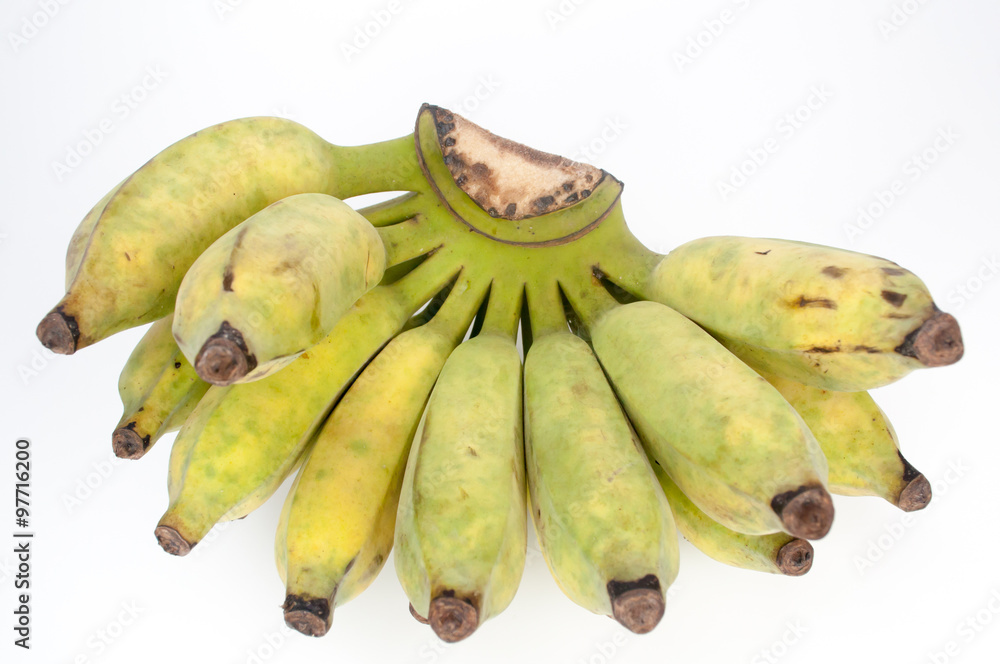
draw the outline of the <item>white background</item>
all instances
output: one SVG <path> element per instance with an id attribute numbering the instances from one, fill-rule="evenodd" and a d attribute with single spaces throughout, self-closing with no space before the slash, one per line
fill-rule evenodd
<path id="1" fill-rule="evenodd" d="M 2 333 L 0 450 L 0 559 L 0 660 L 22 662 L 567 662 L 813 662 L 985 662 L 1000 649 L 1000 578 L 995 480 L 1000 457 L 996 428 L 998 303 L 1000 104 L 1000 6 L 992 0 L 690 1 L 665 3 L 598 0 L 486 3 L 415 0 L 352 2 L 229 0 L 192 2 L 52 1 L 46 18 L 39 0 L 6 0 L 0 15 L 0 137 Z M 120 414 L 116 376 L 142 330 L 128 331 L 70 358 L 43 355 L 33 328 L 62 294 L 64 247 L 80 219 L 111 187 L 164 147 L 200 128 L 236 117 L 273 113 L 297 120 L 336 144 L 361 144 L 407 134 L 423 101 L 450 107 L 503 136 L 552 152 L 594 161 L 626 182 L 624 205 L 632 229 L 647 245 L 661 251 L 698 236 L 720 234 L 784 237 L 845 247 L 890 258 L 922 275 L 942 309 L 959 316 L 967 354 L 957 366 L 918 372 L 874 395 L 895 423 L 905 454 L 934 482 L 934 502 L 910 518 L 876 498 L 836 498 L 837 518 L 807 577 L 790 579 L 727 568 L 682 543 L 682 569 L 663 621 L 653 634 L 639 638 L 569 602 L 557 589 L 537 551 L 531 552 L 521 588 L 511 607 L 464 643 L 446 648 L 411 618 L 390 562 L 369 591 L 336 612 L 331 634 L 314 640 L 282 632 L 282 590 L 272 559 L 273 534 L 284 489 L 256 514 L 204 542 L 185 560 L 161 552 L 151 533 L 166 503 L 167 439 L 141 461 L 109 466 L 110 434 Z M 23 435 L 33 442 L 32 651 L 13 648 L 13 442 Z M 770 138 L 779 149 L 727 196 L 718 185 Z M 901 193 L 859 233 L 846 230 L 896 179 Z M 356 53 L 344 52 L 376 12 L 392 18 Z M 88 152 L 66 173 L 55 172 L 71 151 Z M 93 134 L 107 117 L 112 131 Z"/>

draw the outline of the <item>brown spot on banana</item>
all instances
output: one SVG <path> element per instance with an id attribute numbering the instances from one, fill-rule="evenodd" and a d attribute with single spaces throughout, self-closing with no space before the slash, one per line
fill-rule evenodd
<path id="1" fill-rule="evenodd" d="M 791 306 L 799 308 L 824 308 L 834 310 L 838 308 L 835 302 L 826 298 L 808 298 L 803 295 L 793 302 Z"/>
<path id="2" fill-rule="evenodd" d="M 845 274 L 847 270 L 846 269 L 830 265 L 826 267 L 822 270 L 822 274 L 826 275 L 832 278 L 837 279 L 841 278 Z"/>
<path id="3" fill-rule="evenodd" d="M 884 290 L 881 293 L 882 298 L 894 307 L 899 308 L 904 303 L 907 298 L 907 295 L 902 293 L 892 291 Z"/>
<path id="4" fill-rule="evenodd" d="M 899 268 L 887 268 L 883 267 L 885 268 L 881 268 L 884 273 L 891 276 L 902 276 L 907 274 L 906 270 Z"/>

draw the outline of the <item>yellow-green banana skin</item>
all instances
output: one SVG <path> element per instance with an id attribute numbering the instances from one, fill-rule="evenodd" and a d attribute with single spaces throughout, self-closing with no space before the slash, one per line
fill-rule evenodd
<path id="1" fill-rule="evenodd" d="M 926 286 L 912 273 L 887 260 L 855 252 L 794 241 L 737 237 L 707 237 L 679 246 L 662 259 L 649 279 L 647 298 L 666 304 L 703 326 L 750 366 L 821 388 L 842 391 L 866 390 L 890 383 L 925 364 L 907 349 L 907 339 L 929 320 L 940 315 Z"/>
<path id="2" fill-rule="evenodd" d="M 352 304 L 381 280 L 387 258 L 377 231 L 366 219 L 341 200 L 322 193 L 297 194 L 274 203 L 233 228 L 206 249 L 187 272 L 178 291 L 172 333 L 189 361 L 201 371 L 199 352 L 226 325 L 229 334 L 239 335 L 249 362 L 248 371 L 230 381 L 217 376 L 202 375 L 215 384 L 256 380 L 288 364 L 299 354 L 324 338 Z"/>
<path id="3" fill-rule="evenodd" d="M 430 398 L 420 434 L 411 448 L 397 515 L 394 558 L 397 574 L 414 609 L 422 616 L 431 616 L 430 601 L 446 593 L 476 607 L 476 626 L 504 610 L 514 597 L 523 571 L 526 549 L 526 501 L 523 452 L 521 360 L 513 340 L 500 334 L 485 332 L 461 344 L 449 357 Z"/>
<path id="4" fill-rule="evenodd" d="M 172 316 L 167 316 L 151 325 L 131 354 L 119 378 L 119 394 L 125 408 L 112 440 L 116 454 L 124 458 L 138 458 L 147 452 L 163 434 L 179 429 L 208 389 L 209 384 L 201 380 L 180 351 L 171 334 Z"/>
<path id="5" fill-rule="evenodd" d="M 526 358 L 524 371 L 525 427 L 525 454 L 532 513 L 540 548 L 560 588 L 577 604 L 597 614 L 614 615 L 609 582 L 636 582 L 652 574 L 662 595 L 675 578 L 678 565 L 678 543 L 670 509 L 647 460 L 588 344 L 568 331 L 535 338 Z"/>
<path id="6" fill-rule="evenodd" d="M 812 565 L 813 549 L 808 542 L 784 533 L 755 536 L 735 532 L 713 520 L 689 500 L 657 462 L 653 462 L 653 468 L 670 505 L 678 529 L 683 536 L 696 547 L 711 558 L 728 565 L 745 569 L 771 573 L 798 576 L 806 573 Z"/>
<path id="7" fill-rule="evenodd" d="M 931 484 L 901 454 L 896 433 L 887 417 L 867 392 L 837 392 L 819 389 L 777 376 L 764 376 L 801 415 L 821 446 L 829 464 L 828 486 L 832 493 L 853 496 L 878 496 L 907 511 L 922 510 L 931 500 Z"/>
<path id="8" fill-rule="evenodd" d="M 799 416 L 774 388 L 691 321 L 663 304 L 643 301 L 611 309 L 592 327 L 592 340 L 597 355 L 648 452 L 702 511 L 732 530 L 757 536 L 786 529 L 771 503 L 777 497 L 801 487 L 823 487 L 827 474 L 826 462 L 819 446 Z"/>
<path id="9" fill-rule="evenodd" d="M 66 294 L 52 312 L 64 322 L 61 338 L 43 322 L 38 332 L 42 342 L 57 352 L 71 353 L 124 329 L 154 321 L 171 312 L 182 277 L 198 255 L 225 232 L 268 205 L 293 194 L 317 191 L 337 194 L 333 148 L 319 136 L 298 124 L 281 118 L 261 117 L 230 121 L 202 130 L 166 148 L 113 190 L 84 219 L 71 240 L 67 257 Z"/>
<path id="10" fill-rule="evenodd" d="M 334 609 L 363 591 L 380 571 L 391 549 L 400 487 L 409 447 L 434 382 L 457 340 L 441 331 L 432 323 L 400 334 L 380 352 L 347 392 L 320 433 L 298 477 L 293 491 L 289 494 L 278 531 L 276 547 L 285 566 L 286 600 L 284 607 L 287 623 L 305 634 L 321 636 L 329 629 Z"/>
<path id="11" fill-rule="evenodd" d="M 161 544 L 168 552 L 183 555 L 217 522 L 249 499 L 263 485 L 276 489 L 292 467 L 344 387 L 385 342 L 400 329 L 415 307 L 402 300 L 392 287 L 377 287 L 357 302 L 324 340 L 304 353 L 282 371 L 259 381 L 225 387 L 211 386 L 178 435 L 170 455 L 170 505 L 158 527 Z"/>

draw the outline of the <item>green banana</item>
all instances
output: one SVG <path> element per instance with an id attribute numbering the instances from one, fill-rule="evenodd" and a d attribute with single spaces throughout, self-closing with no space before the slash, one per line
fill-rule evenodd
<path id="1" fill-rule="evenodd" d="M 829 464 L 828 487 L 832 493 L 854 496 L 868 495 L 880 497 L 907 512 L 922 509 L 929 504 L 932 494 L 930 482 L 901 455 L 895 431 L 885 414 L 867 392 L 834 392 L 812 387 L 787 379 L 764 374 L 764 376 L 800 414 L 821 446 Z"/>
<path id="2" fill-rule="evenodd" d="M 646 633 L 656 626 L 665 610 L 665 591 L 677 576 L 678 544 L 671 511 L 646 458 L 597 361 L 586 342 L 567 331 L 536 332 L 524 366 L 524 399 L 525 453 L 531 509 L 540 548 L 559 586 L 574 602 L 595 613 L 610 615 L 634 633 Z M 538 320 L 532 309 L 532 325 Z"/>
<path id="3" fill-rule="evenodd" d="M 38 326 L 37 334 L 43 345 L 58 353 L 69 354 L 125 329 L 157 320 L 172 312 L 177 290 L 188 267 L 213 242 L 231 228 L 272 203 L 297 193 L 321 192 L 344 198 L 371 192 L 411 189 L 423 182 L 413 154 L 411 137 L 366 146 L 346 148 L 332 145 L 301 125 L 281 118 L 261 117 L 230 121 L 199 131 L 163 150 L 105 196 L 81 222 L 70 243 L 66 261 L 66 294 Z"/>
<path id="4" fill-rule="evenodd" d="M 210 388 L 179 433 L 171 453 L 170 505 L 154 531 L 160 544 L 168 553 L 185 556 L 216 522 L 249 499 L 254 500 L 260 487 L 275 489 L 281 484 L 278 478 L 287 475 L 340 394 L 366 362 L 402 327 L 409 317 L 459 271 L 445 256 L 435 255 L 393 285 L 375 288 L 363 297 L 341 319 L 327 337 L 281 371 L 262 380 L 244 384 Z"/>
<path id="5" fill-rule="evenodd" d="M 653 468 L 670 505 L 678 529 L 685 538 L 704 553 L 717 561 L 733 566 L 751 570 L 795 576 L 800 576 L 808 572 L 812 565 L 814 552 L 812 546 L 808 541 L 783 533 L 777 533 L 757 536 L 738 533 L 716 522 L 698 508 L 677 486 L 658 462 L 653 462 Z"/>
<path id="6" fill-rule="evenodd" d="M 414 612 L 426 616 L 437 636 L 450 643 L 466 638 L 485 621 L 505 610 L 515 595 L 524 566 L 526 550 L 526 515 L 522 423 L 521 359 L 511 335 L 488 330 L 461 344 L 449 357 L 430 398 L 422 428 L 411 449 L 398 508 L 395 535 L 395 567 Z M 514 314 L 520 309 L 515 299 Z"/>
<path id="7" fill-rule="evenodd" d="M 353 303 L 381 280 L 386 264 L 386 253 L 377 230 L 350 206 L 331 196 L 316 193 L 294 195 L 275 202 L 226 233 L 197 258 L 182 280 L 177 296 L 172 333 L 181 349 L 203 380 L 218 385 L 257 380 L 289 364 L 300 354 L 323 338 Z"/>
<path id="8" fill-rule="evenodd" d="M 939 311 L 925 285 L 912 273 L 887 260 L 849 251 L 794 241 L 735 237 L 709 237 L 692 241 L 673 250 L 653 270 L 642 294 L 644 298 L 667 304 L 711 332 L 742 360 L 754 368 L 828 390 L 860 391 L 892 383 L 916 368 L 950 365 L 960 359 L 964 348 L 956 319 Z"/>
<path id="9" fill-rule="evenodd" d="M 833 504 L 825 487 L 827 464 L 818 444 L 800 417 L 774 388 L 688 319 L 664 305 L 645 301 L 612 307 L 589 325 L 594 349 L 649 453 L 698 507 L 726 527 L 753 536 L 781 531 L 814 540 L 826 535 L 833 518 Z"/>
<path id="10" fill-rule="evenodd" d="M 124 412 L 112 436 L 112 443 L 115 454 L 120 458 L 137 459 L 143 456 L 163 434 L 179 429 L 208 389 L 209 384 L 201 380 L 180 351 L 171 333 L 172 317 L 168 316 L 151 325 L 131 354 L 119 378 L 118 390 L 124 407 Z"/>
<path id="11" fill-rule="evenodd" d="M 283 607 L 286 624 L 307 635 L 322 636 L 329 630 L 334 610 L 364 590 L 380 571 L 392 546 L 398 499 L 407 453 L 430 392 L 448 356 L 463 337 L 488 285 L 471 283 L 461 274 L 447 301 L 431 322 L 398 335 L 384 348 L 354 382 L 323 427 L 286 501 L 276 539 L 276 557 L 287 594 Z"/>

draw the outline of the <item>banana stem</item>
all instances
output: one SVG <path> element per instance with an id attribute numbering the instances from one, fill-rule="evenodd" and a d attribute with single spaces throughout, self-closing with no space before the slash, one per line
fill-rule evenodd
<path id="1" fill-rule="evenodd" d="M 501 335 L 516 340 L 517 328 L 520 317 L 524 284 L 519 281 L 509 281 L 501 282 L 495 279 L 491 286 L 485 317 L 482 326 L 481 333 L 492 333 Z"/>
<path id="2" fill-rule="evenodd" d="M 563 332 L 570 330 L 565 316 L 557 282 L 553 281 L 545 284 L 528 284 L 526 292 L 532 338 L 537 340 L 548 334 Z"/>
<path id="3" fill-rule="evenodd" d="M 337 191 L 339 198 L 344 199 L 364 194 L 391 191 L 422 191 L 428 188 L 417 161 L 413 134 L 392 140 L 360 146 L 332 146 L 335 166 L 332 191 Z"/>
<path id="4" fill-rule="evenodd" d="M 435 248 L 441 245 L 436 227 L 423 215 L 417 215 L 405 221 L 389 226 L 377 228 L 379 234 L 386 251 L 386 267 L 392 267 L 426 254 Z"/>
<path id="5" fill-rule="evenodd" d="M 460 264 L 449 254 L 439 251 L 434 251 L 427 259 L 398 281 L 385 287 L 394 291 L 399 299 L 411 312 L 415 312 L 422 305 L 429 301 L 451 281 L 455 278 L 461 269 Z"/>
<path id="6" fill-rule="evenodd" d="M 357 210 L 361 215 L 366 217 L 371 224 L 376 227 L 381 227 L 393 225 L 416 216 L 433 203 L 427 201 L 427 195 L 417 192 L 410 192 L 389 200 Z"/>
<path id="7" fill-rule="evenodd" d="M 617 241 L 604 249 L 597 267 L 608 279 L 628 292 L 642 299 L 650 299 L 646 296 L 650 274 L 665 256 L 650 250 L 637 239 L 628 228 L 619 201 L 603 224 L 619 226 L 609 237 Z"/>
<path id="8" fill-rule="evenodd" d="M 564 284 L 561 287 L 570 305 L 588 331 L 591 331 L 604 314 L 621 305 L 595 277 L 585 282 Z"/>
<path id="9" fill-rule="evenodd" d="M 483 280 L 471 280 L 464 271 L 457 278 L 456 282 L 444 303 L 428 324 L 427 327 L 451 338 L 454 344 L 458 344 L 465 335 L 489 288 L 489 281 Z"/>

